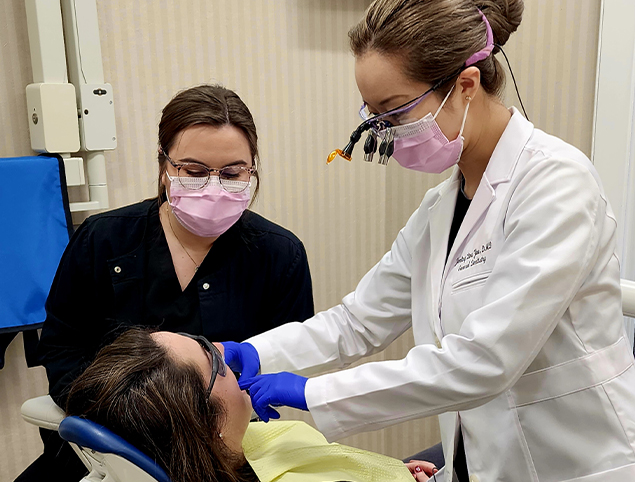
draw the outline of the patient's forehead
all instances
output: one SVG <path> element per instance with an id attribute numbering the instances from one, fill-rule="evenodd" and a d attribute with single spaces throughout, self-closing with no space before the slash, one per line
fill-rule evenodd
<path id="1" fill-rule="evenodd" d="M 172 351 L 176 354 L 184 353 L 200 345 L 194 340 L 175 333 L 164 331 L 154 332 L 151 335 L 157 343 Z"/>
<path id="2" fill-rule="evenodd" d="M 203 368 L 210 364 L 206 353 L 196 340 L 175 333 L 164 331 L 160 332 L 156 332 L 151 335 L 158 344 L 166 348 L 173 358 L 186 362 L 193 363 Z"/>

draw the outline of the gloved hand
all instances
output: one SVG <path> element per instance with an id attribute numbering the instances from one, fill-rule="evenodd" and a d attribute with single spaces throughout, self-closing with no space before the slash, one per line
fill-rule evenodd
<path id="1" fill-rule="evenodd" d="M 267 422 L 271 419 L 278 419 L 281 415 L 271 406 L 287 406 L 303 410 L 308 411 L 305 394 L 305 388 L 308 378 L 287 372 L 279 372 L 281 373 L 261 375 L 250 379 L 245 379 L 241 378 L 239 385 L 241 389 L 248 389 L 252 400 L 252 405 L 254 410 L 263 421 Z"/>
<path id="2" fill-rule="evenodd" d="M 224 357 L 225 361 L 232 371 L 242 373 L 239 380 L 248 379 L 254 377 L 259 373 L 260 367 L 260 359 L 257 351 L 254 346 L 246 342 L 241 343 L 231 342 L 222 342 L 224 349 Z"/>

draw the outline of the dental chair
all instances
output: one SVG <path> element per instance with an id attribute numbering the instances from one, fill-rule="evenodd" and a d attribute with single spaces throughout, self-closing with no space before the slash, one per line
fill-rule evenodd
<path id="1" fill-rule="evenodd" d="M 46 395 L 25 401 L 21 409 L 22 417 L 28 422 L 42 428 L 59 431 L 61 437 L 68 441 L 90 472 L 82 481 L 90 482 L 171 482 L 166 473 L 150 458 L 104 427 L 85 419 L 73 416 L 65 418 L 63 410 L 54 403 L 50 396 Z M 623 300 L 622 307 L 625 316 L 635 317 L 635 281 L 621 280 Z"/>
<path id="2" fill-rule="evenodd" d="M 90 472 L 83 478 L 81 482 L 171 482 L 164 470 L 152 459 L 106 428 L 89 420 L 74 416 L 66 417 L 64 411 L 54 403 L 50 396 L 47 395 L 28 400 L 23 404 L 21 410 L 23 419 L 39 427 L 58 431 L 62 439 L 67 440 Z"/>

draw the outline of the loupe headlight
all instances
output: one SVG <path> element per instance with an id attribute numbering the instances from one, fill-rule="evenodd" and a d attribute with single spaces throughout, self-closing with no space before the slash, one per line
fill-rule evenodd
<path id="1" fill-rule="evenodd" d="M 327 164 L 333 161 L 337 155 L 348 161 L 352 161 L 351 160 L 352 153 L 356 143 L 359 141 L 363 132 L 371 128 L 371 124 L 365 121 L 357 127 L 353 132 L 350 137 L 348 143 L 343 150 L 339 149 L 336 149 L 330 153 L 327 159 Z"/>
<path id="2" fill-rule="evenodd" d="M 373 156 L 379 146 L 380 150 L 380 154 L 382 153 L 381 146 L 384 146 L 384 151 L 390 151 L 391 155 L 393 150 L 392 141 L 392 136 L 390 133 L 392 125 L 386 121 L 381 121 L 375 122 L 371 119 L 363 122 L 352 133 L 347 144 L 344 149 L 336 149 L 330 153 L 327 159 L 327 164 L 333 161 L 338 155 L 346 160 L 351 161 L 353 149 L 365 131 L 370 130 L 364 145 L 365 159 L 368 162 L 372 162 Z M 389 137 L 390 149 L 384 145 Z M 382 137 L 382 133 L 384 139 L 380 146 L 378 137 Z M 380 158 L 380 163 L 387 164 L 387 157 L 382 163 L 382 158 Z"/>

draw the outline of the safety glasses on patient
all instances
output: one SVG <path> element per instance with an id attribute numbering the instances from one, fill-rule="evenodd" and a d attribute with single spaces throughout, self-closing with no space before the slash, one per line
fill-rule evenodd
<path id="1" fill-rule="evenodd" d="M 237 193 L 245 191 L 251 184 L 251 177 L 255 175 L 256 169 L 242 166 L 231 165 L 220 169 L 210 168 L 202 164 L 195 162 L 190 162 L 178 163 L 172 160 L 163 150 L 162 152 L 166 159 L 173 167 L 177 169 L 177 177 L 172 179 L 177 180 L 182 187 L 188 190 L 200 190 L 204 188 L 211 182 L 220 186 L 224 190 L 231 193 Z M 214 177 L 211 173 L 215 173 Z"/>
<path id="2" fill-rule="evenodd" d="M 193 339 L 198 342 L 201 347 L 208 353 L 210 354 L 212 363 L 212 370 L 210 382 L 206 392 L 206 398 L 209 398 L 215 381 L 218 374 L 219 375 L 225 378 L 227 371 L 227 367 L 223 355 L 217 347 L 203 336 L 199 335 L 193 335 L 181 332 L 177 334 Z"/>

